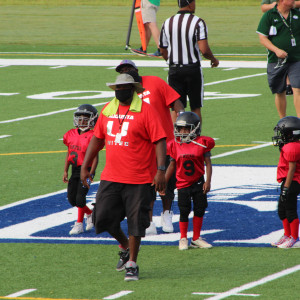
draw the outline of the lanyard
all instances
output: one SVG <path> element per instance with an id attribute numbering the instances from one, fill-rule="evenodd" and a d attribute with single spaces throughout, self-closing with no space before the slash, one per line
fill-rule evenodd
<path id="1" fill-rule="evenodd" d="M 292 26 L 292 12 L 291 10 L 289 14 L 290 18 L 290 25 L 287 24 L 289 23 L 287 23 L 285 18 L 281 15 L 281 13 L 277 10 L 285 26 L 289 29 L 292 39 L 294 39 L 294 38 L 291 26 Z"/>
<path id="2" fill-rule="evenodd" d="M 119 126 L 119 130 L 120 130 L 125 119 L 129 111 L 129 107 L 128 109 L 122 120 L 120 122 L 119 111 L 119 106 L 117 111 L 118 115 Z"/>

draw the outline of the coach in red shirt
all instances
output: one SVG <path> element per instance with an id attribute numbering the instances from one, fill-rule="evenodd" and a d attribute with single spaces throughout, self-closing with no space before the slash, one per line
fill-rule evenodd
<path id="1" fill-rule="evenodd" d="M 136 263 L 141 239 L 145 234 L 145 230 L 150 224 L 149 212 L 152 192 L 151 185 L 155 185 L 157 191 L 165 190 L 165 172 L 160 167 L 165 166 L 166 148 L 166 134 L 159 118 L 152 107 L 147 103 L 141 100 L 137 94 L 144 90 L 140 83 L 134 81 L 133 77 L 128 74 L 120 74 L 114 84 L 106 84 L 115 91 L 115 98 L 104 107 L 99 117 L 81 169 L 81 179 L 85 185 L 87 178 L 92 179 L 88 171 L 88 165 L 102 148 L 106 146 L 106 163 L 101 176 L 101 180 L 96 199 L 94 214 L 94 223 L 97 234 L 107 231 L 119 242 L 121 247 L 120 258 L 117 267 L 117 272 L 126 269 L 125 281 L 138 280 L 139 269 Z M 127 216 L 129 240 L 121 229 L 120 222 Z"/>
<path id="2" fill-rule="evenodd" d="M 138 83 L 139 81 L 145 90 L 141 93 L 139 93 L 140 98 L 154 107 L 163 125 L 167 136 L 166 141 L 167 143 L 174 139 L 174 130 L 173 121 L 175 122 L 178 114 L 184 111 L 184 107 L 180 100 L 180 95 L 164 81 L 164 80 L 157 76 L 140 76 L 137 67 L 133 61 L 127 59 L 122 61 L 116 68 L 116 71 L 122 74 L 127 73 L 131 75 Z M 173 212 L 171 211 L 172 203 L 175 197 L 174 192 L 176 182 L 175 173 L 167 184 L 165 195 L 161 195 L 163 207 L 163 211 L 161 214 L 161 224 L 163 232 L 172 233 L 174 229 L 172 222 Z M 146 232 L 146 235 L 158 234 L 155 224 L 152 220 L 152 210 L 150 216 L 151 222 Z M 157 195 L 153 193 L 152 208 Z M 169 156 L 167 156 L 166 163 L 166 170 L 169 164 Z M 172 117 L 171 119 L 170 108 L 172 109 Z"/>

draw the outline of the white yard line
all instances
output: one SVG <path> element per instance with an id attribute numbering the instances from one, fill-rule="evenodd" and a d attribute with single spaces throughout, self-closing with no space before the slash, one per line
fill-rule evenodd
<path id="1" fill-rule="evenodd" d="M 217 84 L 227 82 L 235 81 L 237 80 L 250 78 L 260 76 L 267 75 L 267 73 L 259 73 L 257 74 L 250 75 L 239 77 L 233 78 L 225 80 L 218 81 L 204 84 L 204 86 L 208 86 Z"/>
<path id="2" fill-rule="evenodd" d="M 194 292 L 191 294 L 196 295 L 208 295 L 206 296 L 213 295 L 219 295 L 222 293 L 214 293 L 212 292 L 208 293 Z M 259 294 L 248 294 L 238 293 L 234 295 L 237 296 L 241 296 L 254 297 L 258 297 L 261 295 Z"/>
<path id="3" fill-rule="evenodd" d="M 15 297 L 19 297 L 29 293 L 38 290 L 36 289 L 24 289 L 26 290 L 22 290 L 18 292 L 5 296 L 6 297 L 14 298 Z"/>
<path id="4" fill-rule="evenodd" d="M 11 135 L 0 135 L 0 139 L 3 138 L 11 137 Z"/>
<path id="5" fill-rule="evenodd" d="M 259 280 L 252 282 L 246 284 L 232 289 L 220 294 L 206 299 L 215 300 L 223 299 L 237 294 L 245 290 L 247 290 L 266 283 L 277 279 L 287 275 L 291 274 L 300 270 L 300 265 L 296 265 L 296 266 L 289 268 L 274 274 L 265 277 Z"/>
<path id="6" fill-rule="evenodd" d="M 249 151 L 257 149 L 266 147 L 274 144 L 271 142 L 257 146 L 250 147 L 237 150 L 227 152 L 217 155 L 211 157 L 211 159 L 214 159 L 227 156 L 242 152 Z"/>
<path id="7" fill-rule="evenodd" d="M 0 121 L 0 124 L 9 123 L 31 119 L 41 117 L 52 115 L 69 111 L 73 111 L 77 109 L 77 107 L 72 107 L 74 108 L 62 109 L 64 110 L 55 111 L 47 113 L 36 115 L 24 117 L 19 118 L 10 120 Z M 101 103 L 93 104 L 93 106 L 99 106 L 104 105 L 109 102 L 104 102 L 106 103 Z"/>
<path id="8" fill-rule="evenodd" d="M 16 65 L 23 66 L 27 65 L 36 66 L 50 66 L 53 68 L 69 66 L 101 66 L 114 67 L 119 64 L 119 60 L 86 59 L 0 59 L 0 65 Z M 220 67 L 227 68 L 266 68 L 266 62 L 258 61 L 220 61 Z M 47 113 L 8 120 L 0 121 L 0 124 L 16 122 L 35 118 L 47 116 L 64 112 L 74 110 L 77 108 L 70 108 L 66 109 Z M 166 62 L 161 60 L 157 61 L 151 60 L 137 60 L 135 62 L 138 67 L 165 67 L 167 66 Z M 203 84 L 206 86 L 243 79 L 259 76 L 265 75 L 266 73 L 257 74 L 245 76 L 219 81 Z M 202 64 L 203 67 L 210 67 L 209 61 L 203 61 Z M 100 104 L 94 104 L 94 106 L 103 105 L 107 103 L 102 103 Z"/>
<path id="9" fill-rule="evenodd" d="M 94 66 L 111 67 L 115 67 L 119 65 L 120 59 L 68 59 L 60 58 L 62 59 L 53 58 L 51 59 L 0 59 L 0 65 L 10 66 L 48 66 L 52 67 L 61 66 Z M 218 68 L 250 68 L 267 69 L 267 61 L 237 61 L 221 60 Z M 148 60 L 137 60 L 133 59 L 137 67 L 168 67 L 167 62 L 161 59 L 159 60 L 146 59 Z M 210 61 L 206 60 L 200 62 L 203 68 L 211 68 Z"/>
<path id="10" fill-rule="evenodd" d="M 133 293 L 133 291 L 122 291 L 120 292 L 106 297 L 102 298 L 106 300 L 111 299 L 116 299 L 127 295 L 131 293 Z"/>

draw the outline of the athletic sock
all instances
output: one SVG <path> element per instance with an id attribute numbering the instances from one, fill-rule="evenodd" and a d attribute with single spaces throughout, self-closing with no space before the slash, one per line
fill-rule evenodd
<path id="1" fill-rule="evenodd" d="M 130 268 L 131 267 L 136 268 L 137 266 L 136 262 L 131 260 L 129 260 L 126 264 L 126 268 Z"/>
<path id="2" fill-rule="evenodd" d="M 199 217 L 195 216 L 193 218 L 193 239 L 192 239 L 193 241 L 197 240 L 200 236 L 200 234 L 203 222 L 203 217 Z"/>
<path id="3" fill-rule="evenodd" d="M 124 247 L 120 244 L 118 245 L 121 250 L 121 251 L 125 251 L 129 248 Z"/>
<path id="4" fill-rule="evenodd" d="M 86 207 L 83 207 L 83 210 L 85 214 L 90 215 L 92 212 L 91 208 L 90 210 L 88 206 L 84 206 Z"/>
<path id="5" fill-rule="evenodd" d="M 181 235 L 181 239 L 183 238 L 187 238 L 187 236 L 188 226 L 189 222 L 179 222 L 179 226 Z"/>
<path id="6" fill-rule="evenodd" d="M 287 219 L 288 218 L 286 218 L 282 220 L 284 231 L 284 235 L 288 237 L 291 235 L 291 229 L 290 224 Z"/>
<path id="7" fill-rule="evenodd" d="M 290 223 L 291 235 L 294 239 L 297 239 L 299 236 L 299 218 L 295 219 Z"/>
<path id="8" fill-rule="evenodd" d="M 82 223 L 84 218 L 84 208 L 80 207 L 78 207 L 78 214 L 77 223 Z"/>

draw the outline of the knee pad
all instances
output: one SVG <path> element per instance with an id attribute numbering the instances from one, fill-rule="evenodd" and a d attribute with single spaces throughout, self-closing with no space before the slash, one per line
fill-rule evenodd
<path id="1" fill-rule="evenodd" d="M 203 217 L 205 213 L 206 208 L 204 207 L 199 207 L 199 208 L 195 210 L 194 208 L 194 216 L 199 217 Z"/>
<path id="2" fill-rule="evenodd" d="M 77 195 L 76 200 L 76 206 L 82 208 L 86 206 L 86 198 L 81 196 L 82 195 Z"/>

